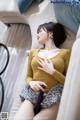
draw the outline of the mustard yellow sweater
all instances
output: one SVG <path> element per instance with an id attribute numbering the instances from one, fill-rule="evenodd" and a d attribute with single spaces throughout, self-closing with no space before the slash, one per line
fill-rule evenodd
<path id="1" fill-rule="evenodd" d="M 52 62 L 54 66 L 55 70 L 56 71 L 52 74 L 54 75 L 51 75 L 39 69 L 38 68 L 39 64 L 37 62 L 38 49 L 31 49 L 29 56 L 28 63 L 27 74 L 26 78 L 27 82 L 34 80 L 36 81 L 39 80 L 37 81 L 42 81 L 46 83 L 48 87 L 46 91 L 48 91 L 50 89 L 54 86 L 58 84 L 63 84 L 65 80 L 65 77 L 69 61 L 70 54 L 70 50 L 68 49 L 61 49 L 59 54 L 54 57 L 49 59 L 52 61 Z"/>

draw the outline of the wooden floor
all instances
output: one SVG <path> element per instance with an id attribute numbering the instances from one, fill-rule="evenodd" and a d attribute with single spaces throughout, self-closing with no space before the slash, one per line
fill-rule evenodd
<path id="1" fill-rule="evenodd" d="M 20 87 L 20 83 L 21 85 L 25 78 L 26 68 L 26 60 L 27 54 L 26 52 L 29 48 L 30 50 L 31 44 L 31 34 L 30 29 L 28 25 L 18 24 L 11 24 L 11 25 L 8 29 L 4 36 L 4 37 L 0 42 L 6 44 L 9 50 L 10 54 L 10 59 L 9 64 L 5 72 L 2 76 L 2 79 L 4 83 L 5 89 L 5 98 L 3 107 L 2 111 L 4 112 L 8 112 L 10 113 L 12 108 L 13 102 L 15 105 L 14 101 L 18 98 L 15 97 L 18 92 L 18 91 Z"/>

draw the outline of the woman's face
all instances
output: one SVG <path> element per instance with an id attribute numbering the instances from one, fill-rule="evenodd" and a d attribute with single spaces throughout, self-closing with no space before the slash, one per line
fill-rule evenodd
<path id="1" fill-rule="evenodd" d="M 42 28 L 41 28 L 39 32 L 38 34 L 37 32 L 37 38 L 39 43 L 41 44 L 45 44 L 48 39 L 49 35 L 48 37 L 48 33 L 46 29 Z"/>

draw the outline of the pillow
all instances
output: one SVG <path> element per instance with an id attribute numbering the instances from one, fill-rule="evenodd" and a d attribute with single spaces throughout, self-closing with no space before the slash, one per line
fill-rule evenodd
<path id="1" fill-rule="evenodd" d="M 67 27 L 74 32 L 77 32 L 80 22 L 80 7 L 76 5 L 75 6 L 73 5 L 68 4 L 64 4 L 64 1 L 62 4 L 60 1 L 63 1 L 61 0 L 52 0 L 54 4 L 53 5 L 54 10 L 57 21 L 61 23 L 62 24 Z M 77 3 L 78 2 L 75 2 L 79 5 L 80 5 L 80 2 Z M 65 1 L 71 1 L 69 0 L 63 0 Z M 77 1 L 79 0 L 74 0 Z M 60 2 L 61 3 L 57 3 L 59 2 Z"/>
<path id="2" fill-rule="evenodd" d="M 62 3 L 74 5 L 76 6 L 77 4 L 79 7 L 80 4 L 80 0 L 51 0 L 51 2 L 56 3 Z"/>
<path id="3" fill-rule="evenodd" d="M 22 13 L 26 12 L 26 11 L 30 6 L 34 0 L 16 0 L 20 11 Z"/>

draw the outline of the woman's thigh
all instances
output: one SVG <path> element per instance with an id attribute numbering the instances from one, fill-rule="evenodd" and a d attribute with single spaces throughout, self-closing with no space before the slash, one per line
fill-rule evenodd
<path id="1" fill-rule="evenodd" d="M 59 106 L 59 104 L 56 104 L 48 108 L 42 110 L 32 119 L 35 120 L 56 120 L 57 115 Z"/>
<path id="2" fill-rule="evenodd" d="M 22 103 L 19 109 L 14 118 L 14 120 L 32 120 L 32 119 L 34 116 L 34 107 L 32 103 L 30 101 L 26 100 L 23 102 Z"/>

